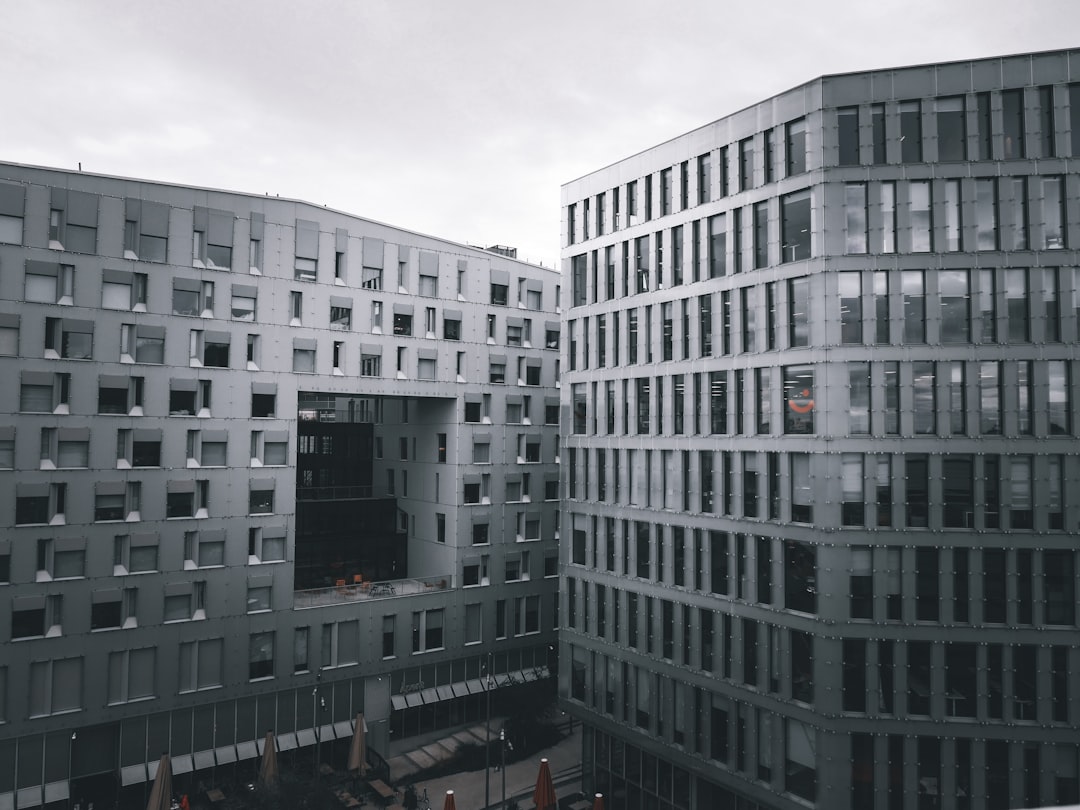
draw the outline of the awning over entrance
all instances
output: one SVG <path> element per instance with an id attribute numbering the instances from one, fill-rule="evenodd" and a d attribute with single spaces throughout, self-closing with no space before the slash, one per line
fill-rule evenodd
<path id="1" fill-rule="evenodd" d="M 431 704 L 472 694 L 483 694 L 485 690 L 483 679 L 478 678 L 451 684 L 391 696 L 392 709 L 398 710 Z M 491 686 L 493 690 L 543 679 L 551 676 L 547 666 L 540 666 L 494 675 Z"/>

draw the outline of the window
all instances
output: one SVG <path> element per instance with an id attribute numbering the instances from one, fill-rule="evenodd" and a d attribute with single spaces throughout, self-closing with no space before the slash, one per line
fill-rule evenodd
<path id="1" fill-rule="evenodd" d="M 786 124 L 786 139 L 787 177 L 806 172 L 807 168 L 807 136 L 806 123 L 803 118 Z"/>
<path id="2" fill-rule="evenodd" d="M 23 218 L 25 189 L 22 185 L 0 184 L 0 243 L 21 245 L 23 241 Z"/>
<path id="3" fill-rule="evenodd" d="M 178 380 L 174 379 L 170 381 L 169 400 L 169 415 L 191 416 L 195 415 L 208 416 L 211 399 L 211 380 Z"/>
<path id="4" fill-rule="evenodd" d="M 936 387 L 935 366 L 932 361 L 916 361 L 912 364 L 913 374 L 913 429 L 915 434 L 935 434 L 937 429 L 936 418 Z"/>
<path id="5" fill-rule="evenodd" d="M 16 484 L 16 492 L 15 525 L 53 524 L 58 525 L 65 523 L 66 491 L 66 484 L 58 483 L 54 484 Z"/>
<path id="6" fill-rule="evenodd" d="M 460 316 L 453 318 L 444 313 L 444 339 L 457 341 L 461 340 L 461 321 Z"/>
<path id="7" fill-rule="evenodd" d="M 249 636 L 249 679 L 254 680 L 264 678 L 270 678 L 274 676 L 274 646 L 275 634 L 271 631 L 261 633 L 254 633 Z"/>
<path id="8" fill-rule="evenodd" d="M 96 253 L 98 206 L 99 200 L 98 195 L 60 188 L 53 188 L 50 214 L 49 235 L 49 248 L 81 253 Z"/>
<path id="9" fill-rule="evenodd" d="M 259 275 L 263 266 L 263 251 L 264 215 L 252 211 L 250 222 L 250 232 L 248 258 L 249 272 L 254 275 Z"/>
<path id="10" fill-rule="evenodd" d="M 846 107 L 838 109 L 837 113 L 838 133 L 838 165 L 842 166 L 851 165 L 859 165 L 860 161 L 859 150 L 860 146 L 859 139 L 859 126 L 858 107 Z"/>
<path id="11" fill-rule="evenodd" d="M 794 261 L 810 258 L 811 254 L 811 198 L 809 189 L 786 195 L 781 198 L 781 262 Z"/>
<path id="12" fill-rule="evenodd" d="M 254 564 L 284 561 L 286 557 L 286 542 L 285 529 L 281 527 L 253 527 L 248 530 L 249 548 L 248 546 L 249 564 Z"/>
<path id="13" fill-rule="evenodd" d="M 92 359 L 93 349 L 94 325 L 92 321 L 86 321 L 62 318 L 46 318 L 45 337 L 45 357 L 71 359 Z"/>
<path id="14" fill-rule="evenodd" d="M 317 280 L 318 259 L 319 223 L 297 219 L 295 225 L 295 250 L 294 279 L 304 281 L 313 281 Z"/>
<path id="15" fill-rule="evenodd" d="M 253 585 L 249 584 L 247 591 L 247 613 L 252 613 L 268 611 L 272 609 L 272 587 L 269 585 Z"/>
<path id="16" fill-rule="evenodd" d="M 966 117 L 963 95 L 954 97 L 935 99 L 935 108 L 937 128 L 938 154 L 938 161 L 961 161 L 966 159 Z"/>
<path id="17" fill-rule="evenodd" d="M 66 304 L 73 304 L 74 266 L 28 260 L 25 265 L 23 299 L 28 302 Z"/>
<path id="18" fill-rule="evenodd" d="M 880 253 L 896 253 L 896 188 L 894 182 L 881 182 L 879 189 L 879 204 L 882 224 L 880 244 L 878 246 Z"/>
<path id="19" fill-rule="evenodd" d="M 908 184 L 909 196 L 909 219 L 911 231 L 911 240 L 910 249 L 913 253 L 933 251 L 931 207 L 931 187 L 929 181 L 912 181 Z"/>
<path id="20" fill-rule="evenodd" d="M 213 317 L 214 287 L 213 282 L 203 282 L 198 280 L 173 278 L 172 309 L 173 314 L 200 317 Z"/>
<path id="21" fill-rule="evenodd" d="M 331 304 L 330 311 L 330 329 L 338 331 L 351 331 L 351 326 L 352 310 L 351 303 L 342 302 L 336 305 Z"/>
<path id="22" fill-rule="evenodd" d="M 969 308 L 970 292 L 967 270 L 939 270 L 938 276 L 941 310 L 941 343 L 966 343 L 970 341 L 970 315 Z"/>
<path id="23" fill-rule="evenodd" d="M 425 611 L 417 611 L 412 613 L 412 652 L 417 653 L 443 649 L 444 609 L 430 609 Z"/>
<path id="24" fill-rule="evenodd" d="M 381 375 L 381 355 L 372 353 L 363 353 L 361 356 L 360 375 L 368 377 L 377 377 Z"/>
<path id="25" fill-rule="evenodd" d="M 1032 472 L 1032 460 L 1030 456 L 1016 456 L 1009 459 L 1009 495 L 1010 499 L 1009 514 L 1009 527 L 1013 529 L 1033 529 Z"/>
<path id="26" fill-rule="evenodd" d="M 1028 270 L 1024 269 L 1007 269 L 1005 273 L 1006 313 L 1008 324 L 1008 342 L 1027 342 L 1030 338 L 1029 296 Z"/>
<path id="27" fill-rule="evenodd" d="M 500 306 L 507 306 L 508 302 L 508 285 L 504 284 L 492 283 L 490 286 L 490 304 Z"/>
<path id="28" fill-rule="evenodd" d="M 975 213 L 976 250 L 996 250 L 998 246 L 998 207 L 996 178 L 981 178 L 975 180 L 975 190 L 976 194 Z"/>
<path id="29" fill-rule="evenodd" d="M 838 276 L 838 289 L 840 302 L 841 344 L 862 344 L 862 278 L 860 272 L 840 272 Z"/>
<path id="30" fill-rule="evenodd" d="M 37 542 L 37 574 L 36 578 L 38 582 L 54 580 L 80 578 L 85 577 L 85 543 L 83 539 L 67 538 L 60 539 L 52 538 L 39 538 Z"/>
<path id="31" fill-rule="evenodd" d="M 753 138 L 747 138 L 739 141 L 739 190 L 744 191 L 753 187 L 754 183 L 754 171 Z"/>
<path id="32" fill-rule="evenodd" d="M 506 381 L 506 365 L 505 360 L 501 361 L 492 358 L 489 369 L 489 382 L 503 385 Z"/>
<path id="33" fill-rule="evenodd" d="M 788 320 L 789 344 L 791 348 L 809 346 L 810 329 L 809 316 L 809 279 L 804 277 L 788 280 Z"/>
<path id="34" fill-rule="evenodd" d="M 794 453 L 790 455 L 791 513 L 791 521 L 798 523 L 813 523 L 812 493 L 810 471 L 810 458 L 808 454 Z"/>
<path id="35" fill-rule="evenodd" d="M 168 205 L 130 198 L 125 200 L 124 259 L 164 263 L 167 259 L 168 231 L 170 210 Z"/>
<path id="36" fill-rule="evenodd" d="M 23 372 L 21 376 L 20 395 L 20 411 L 32 413 L 66 413 L 69 404 L 70 390 L 70 374 L 52 374 L 45 372 Z"/>
<path id="37" fill-rule="evenodd" d="M 1061 249 L 1066 247 L 1065 211 L 1063 191 L 1064 185 L 1061 177 L 1042 177 L 1042 194 L 1041 199 L 1043 232 L 1042 249 L 1050 250 L 1055 249 Z"/>
<path id="38" fill-rule="evenodd" d="M 66 658 L 31 663 L 29 679 L 31 685 L 28 698 L 28 711 L 30 717 L 39 717 L 77 711 L 82 708 L 83 664 L 82 658 Z"/>
<path id="39" fill-rule="evenodd" d="M 903 297 L 904 325 L 903 339 L 905 344 L 918 344 L 926 342 L 926 330 L 924 280 L 923 271 L 902 271 L 901 280 Z"/>
<path id="40" fill-rule="evenodd" d="M 171 480 L 167 482 L 166 507 L 166 518 L 183 518 L 206 517 L 208 512 L 209 492 L 209 482 L 205 480 Z"/>
<path id="41" fill-rule="evenodd" d="M 411 313 L 395 312 L 393 318 L 393 334 L 403 336 L 411 336 L 413 327 L 413 317 Z"/>
<path id="42" fill-rule="evenodd" d="M 1003 90 L 1001 94 L 1003 133 L 1003 149 L 1002 158 L 1007 160 L 1025 157 L 1025 116 L 1023 90 L 1016 90 Z"/>
<path id="43" fill-rule="evenodd" d="M 152 647 L 118 651 L 109 653 L 108 668 L 108 684 L 107 701 L 110 706 L 155 697 L 155 673 L 156 649 Z"/>
<path id="44" fill-rule="evenodd" d="M 123 324 L 121 328 L 121 361 L 154 364 L 163 364 L 164 358 L 165 328 L 158 326 Z"/>
<path id="45" fill-rule="evenodd" d="M 901 163 L 913 163 L 922 161 L 921 103 L 917 101 L 905 101 L 899 103 Z"/>
<path id="46" fill-rule="evenodd" d="M 290 325 L 301 325 L 302 321 L 303 307 L 303 293 L 296 291 L 289 292 L 289 302 Z"/>
<path id="47" fill-rule="evenodd" d="M 253 515 L 258 514 L 269 514 L 274 512 L 274 497 L 273 478 L 268 481 L 252 481 L 250 486 L 249 495 L 249 514 Z"/>
<path id="48" fill-rule="evenodd" d="M 224 639 L 214 638 L 180 643 L 178 668 L 180 693 L 220 687 L 223 683 Z"/>
<path id="49" fill-rule="evenodd" d="M 251 322 L 256 321 L 257 288 L 249 285 L 232 285 L 231 312 L 231 319 L 240 321 Z"/>
<path id="50" fill-rule="evenodd" d="M 0 356 L 19 356 L 19 336 L 20 316 L 15 313 L 0 313 Z"/>
<path id="51" fill-rule="evenodd" d="M 11 639 L 53 637 L 61 635 L 62 615 L 62 595 L 42 596 L 18 597 L 12 600 L 11 615 Z"/>
<path id="52" fill-rule="evenodd" d="M 814 434 L 814 370 L 812 365 L 784 367 L 784 394 L 785 406 L 784 429 L 785 434 Z"/>
<path id="53" fill-rule="evenodd" d="M 251 403 L 251 414 L 253 418 L 274 418 L 276 410 L 276 392 L 254 390 L 252 394 Z"/>
<path id="54" fill-rule="evenodd" d="M 298 373 L 315 373 L 316 369 L 316 352 L 315 347 L 311 344 L 315 342 L 307 339 L 294 339 L 292 370 Z"/>

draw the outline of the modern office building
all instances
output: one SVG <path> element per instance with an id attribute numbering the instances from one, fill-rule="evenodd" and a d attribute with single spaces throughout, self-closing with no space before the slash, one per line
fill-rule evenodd
<path id="1" fill-rule="evenodd" d="M 585 780 L 621 808 L 1006 808 L 1077 802 L 1080 671 L 1076 601 L 1080 476 L 1076 385 L 1080 378 L 1080 50 L 824 76 L 568 183 L 563 187 L 564 403 L 572 411 L 563 455 L 564 525 L 560 691 L 566 708 L 585 722 Z"/>
<path id="2" fill-rule="evenodd" d="M 441 240 L 298 201 L 16 165 L 0 165 L 0 426 L 0 809 L 145 803 L 144 786 L 165 750 L 182 785 L 211 782 L 225 767 L 253 773 L 265 730 L 274 729 L 279 749 L 313 764 L 351 734 L 356 713 L 365 714 L 370 749 L 385 756 L 391 741 L 482 717 L 488 697 L 521 701 L 539 684 L 552 684 L 558 529 L 558 274 L 505 255 Z"/>

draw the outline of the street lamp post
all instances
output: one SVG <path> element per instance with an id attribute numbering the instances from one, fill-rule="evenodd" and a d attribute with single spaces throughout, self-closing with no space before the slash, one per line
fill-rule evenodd
<path id="1" fill-rule="evenodd" d="M 321 739 L 319 725 L 319 709 L 320 701 L 319 690 L 321 678 L 321 671 L 317 673 L 315 685 L 312 692 L 313 704 L 313 732 L 316 739 L 316 745 L 313 751 L 314 755 L 313 768 L 315 780 L 319 778 L 319 771 L 318 767 L 321 754 Z"/>
<path id="2" fill-rule="evenodd" d="M 500 810 L 505 810 L 506 804 L 506 782 L 505 759 L 505 728 L 500 729 L 500 748 L 501 760 L 502 782 L 502 798 L 500 806 Z"/>
<path id="3" fill-rule="evenodd" d="M 490 697 L 491 685 L 491 670 L 492 656 L 489 651 L 484 683 L 486 695 L 486 733 L 485 756 L 485 801 L 484 806 L 486 810 L 490 804 L 490 748 L 491 736 L 490 732 L 491 710 L 491 701 Z"/>

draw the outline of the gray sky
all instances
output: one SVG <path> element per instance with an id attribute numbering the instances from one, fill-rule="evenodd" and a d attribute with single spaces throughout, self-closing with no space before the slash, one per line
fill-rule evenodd
<path id="1" fill-rule="evenodd" d="M 0 5 L 0 68 L 6 100 L 0 126 L 0 159 L 105 173 L 299 198 L 456 241 L 517 246 L 519 257 L 553 266 L 559 253 L 559 188 L 562 183 L 821 74 L 1076 46 L 1080 7 L 1076 0 L 865 0 L 837 2 L 678 0 L 306 0 L 47 0 L 4 0 Z"/>

